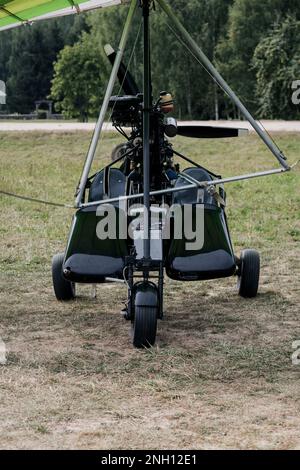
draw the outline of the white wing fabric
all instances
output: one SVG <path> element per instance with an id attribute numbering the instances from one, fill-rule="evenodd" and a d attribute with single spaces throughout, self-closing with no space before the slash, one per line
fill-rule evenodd
<path id="1" fill-rule="evenodd" d="M 91 10 L 94 9 L 127 3 L 130 0 L 13 0 L 9 1 L 5 0 L 0 0 L 0 31 L 16 27 L 22 25 L 30 24 L 31 22 L 56 17 L 69 15 Z"/>

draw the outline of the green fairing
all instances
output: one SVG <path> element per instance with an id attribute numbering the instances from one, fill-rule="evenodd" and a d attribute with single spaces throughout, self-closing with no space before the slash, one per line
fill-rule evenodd
<path id="1" fill-rule="evenodd" d="M 223 212 L 220 208 L 211 209 L 205 208 L 204 213 L 204 246 L 199 250 L 186 250 L 186 245 L 187 241 L 184 237 L 178 240 L 174 239 L 171 243 L 166 263 L 167 274 L 170 278 L 178 280 L 205 280 L 232 276 L 236 269 L 236 264 L 227 226 Z M 193 219 L 193 225 L 195 225 L 196 219 L 195 207 L 194 206 Z"/>
<path id="2" fill-rule="evenodd" d="M 206 209 L 204 211 L 204 246 L 200 251 L 186 250 L 185 245 L 187 240 L 185 238 L 178 240 L 174 239 L 171 244 L 170 252 L 172 256 L 191 256 L 200 253 L 209 253 L 218 249 L 222 249 L 232 255 L 232 250 L 225 233 L 221 218 L 221 209 L 218 208 L 214 209 Z M 193 225 L 196 226 L 196 215 L 193 210 Z"/>
<path id="3" fill-rule="evenodd" d="M 95 211 L 90 211 L 80 210 L 75 214 L 70 233 L 66 253 L 65 259 L 67 259 L 74 254 L 83 254 L 108 256 L 114 258 L 119 258 L 127 256 L 127 240 L 122 240 L 118 239 L 119 229 L 118 217 L 119 211 L 116 207 L 117 219 L 117 239 L 115 240 L 108 239 L 104 240 L 100 240 L 97 236 L 96 229 L 99 222 L 104 217 L 97 216 Z"/>

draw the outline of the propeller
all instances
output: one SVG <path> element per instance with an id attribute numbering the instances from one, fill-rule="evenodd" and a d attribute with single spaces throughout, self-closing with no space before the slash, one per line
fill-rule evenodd
<path id="1" fill-rule="evenodd" d="M 123 62 L 122 62 L 119 69 L 118 74 L 118 78 L 121 85 L 126 95 L 131 95 L 136 96 L 140 92 L 138 87 L 133 77 Z M 113 66 L 116 56 L 116 52 L 110 44 L 106 44 L 104 47 L 104 51 L 110 62 Z"/>
<path id="2" fill-rule="evenodd" d="M 220 138 L 241 137 L 249 134 L 248 129 L 240 128 L 221 127 L 217 126 L 187 125 L 177 125 L 177 135 L 193 138 Z"/>

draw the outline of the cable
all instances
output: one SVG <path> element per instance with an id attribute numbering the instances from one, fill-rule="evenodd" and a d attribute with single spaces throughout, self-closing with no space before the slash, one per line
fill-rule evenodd
<path id="1" fill-rule="evenodd" d="M 23 200 L 36 203 L 43 204 L 51 206 L 60 207 L 71 209 L 75 209 L 76 208 L 72 205 L 60 203 L 53 202 L 39 199 L 26 196 L 24 196 L 9 192 L 1 190 L 0 189 L 0 194 L 10 197 L 12 197 Z"/>

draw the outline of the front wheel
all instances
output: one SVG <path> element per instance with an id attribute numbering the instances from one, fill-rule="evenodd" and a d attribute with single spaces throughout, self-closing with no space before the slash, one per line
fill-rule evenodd
<path id="1" fill-rule="evenodd" d="M 246 249 L 242 251 L 240 260 L 240 264 L 238 282 L 238 291 L 240 296 L 247 298 L 252 298 L 256 296 L 258 291 L 260 270 L 260 258 L 259 253 L 255 250 Z"/>
<path id="2" fill-rule="evenodd" d="M 158 309 L 159 302 L 157 289 L 155 285 L 151 283 L 144 282 L 138 286 L 135 294 L 134 305 L 134 316 L 132 324 L 133 344 L 136 348 L 149 348 L 155 344 L 157 328 Z"/>
<path id="3" fill-rule="evenodd" d="M 62 301 L 67 301 L 71 300 L 75 298 L 75 283 L 66 280 L 63 275 L 63 268 L 64 254 L 60 253 L 54 256 L 52 262 L 52 276 L 54 292 L 57 300 Z"/>
<path id="4" fill-rule="evenodd" d="M 157 308 L 149 307 L 136 307 L 135 312 L 135 316 L 133 324 L 133 345 L 137 348 L 148 348 L 154 346 L 156 338 L 157 326 Z"/>

